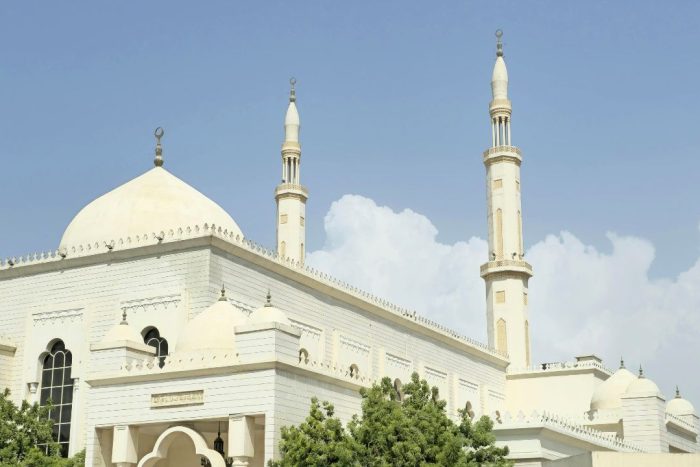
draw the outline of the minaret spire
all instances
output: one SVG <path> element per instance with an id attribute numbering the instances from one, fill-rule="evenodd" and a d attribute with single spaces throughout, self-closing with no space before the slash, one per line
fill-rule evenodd
<path id="1" fill-rule="evenodd" d="M 508 74 L 503 55 L 502 30 L 497 30 L 496 59 L 491 80 L 492 100 L 489 106 L 491 125 L 491 147 L 482 154 L 487 176 L 489 247 L 487 262 L 481 266 L 481 275 L 486 283 L 488 340 L 490 346 L 509 356 L 512 365 L 518 369 L 531 366 L 528 309 L 528 281 L 532 274 L 531 266 L 524 260 L 520 188 L 520 167 L 522 160 L 521 151 L 511 144 L 511 102 L 508 98 Z"/>
<path id="2" fill-rule="evenodd" d="M 282 180 L 275 190 L 275 197 L 277 205 L 277 251 L 279 256 L 303 264 L 305 255 L 305 206 L 308 195 L 307 189 L 301 185 L 300 176 L 301 148 L 299 141 L 300 119 L 296 103 L 297 99 L 295 86 L 297 82 L 295 78 L 291 78 L 289 100 L 284 122 L 285 136 L 282 146 Z"/>
<path id="3" fill-rule="evenodd" d="M 161 139 L 164 135 L 164 129 L 161 127 L 157 127 L 154 132 L 154 135 L 157 141 L 155 150 L 155 154 L 154 165 L 157 167 L 162 167 L 163 163 L 162 150 Z"/>

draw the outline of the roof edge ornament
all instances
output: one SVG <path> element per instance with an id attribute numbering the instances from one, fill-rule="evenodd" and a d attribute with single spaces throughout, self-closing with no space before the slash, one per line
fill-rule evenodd
<path id="1" fill-rule="evenodd" d="M 157 127 L 154 132 L 154 135 L 157 141 L 155 150 L 155 154 L 154 165 L 157 167 L 162 167 L 163 163 L 161 139 L 164 135 L 164 129 L 161 127 Z"/>
<path id="2" fill-rule="evenodd" d="M 501 29 L 497 29 L 495 33 L 495 35 L 497 39 L 497 51 L 496 53 L 497 57 L 503 57 L 503 45 L 502 40 L 503 32 Z"/>

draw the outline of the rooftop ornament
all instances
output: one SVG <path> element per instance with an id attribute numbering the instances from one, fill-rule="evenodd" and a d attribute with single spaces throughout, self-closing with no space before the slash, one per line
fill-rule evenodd
<path id="1" fill-rule="evenodd" d="M 292 77 L 291 77 L 289 81 L 291 87 L 290 90 L 289 102 L 296 102 L 295 85 L 297 81 L 296 78 Z"/>
<path id="2" fill-rule="evenodd" d="M 155 154 L 154 165 L 157 167 L 162 167 L 163 163 L 162 150 L 161 139 L 164 135 L 164 129 L 161 127 L 157 127 L 154 132 L 154 135 L 157 141 L 155 150 Z"/>
<path id="3" fill-rule="evenodd" d="M 496 30 L 495 35 L 497 39 L 497 56 L 502 58 L 503 54 L 503 45 L 502 40 L 503 32 L 501 29 L 497 29 L 499 30 Z"/>

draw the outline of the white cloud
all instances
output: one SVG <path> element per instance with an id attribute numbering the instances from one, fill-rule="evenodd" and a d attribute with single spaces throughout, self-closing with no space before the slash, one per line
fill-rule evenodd
<path id="1" fill-rule="evenodd" d="M 656 255 L 653 245 L 644 239 L 608 233 L 612 251 L 605 253 L 585 244 L 568 231 L 550 235 L 532 246 L 526 254 L 536 273 L 530 283 L 530 310 L 534 357 L 539 361 L 568 360 L 577 355 L 594 353 L 604 358 L 607 365 L 616 368 L 619 355 L 624 355 L 629 368 L 641 362 L 667 395 L 671 395 L 671 389 L 677 382 L 700 403 L 700 376 L 688 371 L 690 359 L 700 353 L 700 259 L 693 267 L 674 278 L 654 280 L 649 278 L 649 269 Z M 332 204 L 325 218 L 326 242 L 323 248 L 308 255 L 308 263 L 343 280 L 422 314 L 477 339 L 485 341 L 485 313 L 484 286 L 479 274 L 479 266 L 487 258 L 487 245 L 483 239 L 475 237 L 450 245 L 437 242 L 437 229 L 427 218 L 408 209 L 398 212 L 361 196 L 347 195 Z"/>

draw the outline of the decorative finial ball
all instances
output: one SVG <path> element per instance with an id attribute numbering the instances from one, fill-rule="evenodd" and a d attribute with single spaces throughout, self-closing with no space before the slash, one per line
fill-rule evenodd
<path id="1" fill-rule="evenodd" d="M 499 41 L 501 39 L 503 35 L 503 31 L 501 29 L 497 29 L 495 33 L 495 35 Z"/>
<path id="2" fill-rule="evenodd" d="M 289 81 L 292 86 L 296 86 L 295 85 L 297 81 L 296 78 L 292 77 L 291 77 Z"/>
<path id="3" fill-rule="evenodd" d="M 154 132 L 154 136 L 159 140 L 163 137 L 164 133 L 164 129 L 161 127 L 157 127 Z"/>

